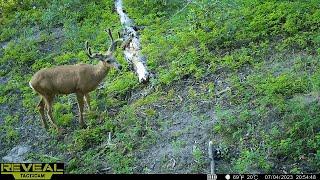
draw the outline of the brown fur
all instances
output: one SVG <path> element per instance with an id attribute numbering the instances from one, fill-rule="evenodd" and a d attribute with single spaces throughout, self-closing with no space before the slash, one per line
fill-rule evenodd
<path id="1" fill-rule="evenodd" d="M 90 110 L 90 99 L 89 92 L 95 90 L 99 84 L 103 81 L 110 69 L 110 68 L 114 67 L 120 70 L 121 66 L 114 58 L 113 53 L 114 49 L 115 51 L 116 43 L 122 39 L 115 40 L 114 42 L 110 31 L 109 29 L 109 35 L 112 41 L 112 42 L 107 53 L 96 53 L 92 54 L 87 42 L 86 45 L 87 53 L 90 58 L 95 58 L 100 60 L 97 65 L 83 64 L 69 65 L 65 65 L 42 69 L 35 73 L 29 83 L 32 89 L 34 89 L 41 97 L 38 107 L 42 120 L 42 124 L 45 128 L 49 128 L 47 122 L 45 118 L 45 110 L 46 110 L 48 118 L 51 123 L 55 128 L 59 130 L 59 129 L 54 120 L 52 114 L 52 109 L 53 101 L 56 95 L 61 94 L 68 94 L 75 93 L 77 97 L 79 112 L 79 120 L 81 128 L 86 126 L 83 120 L 83 114 L 84 102 L 86 102 Z"/>
<path id="2" fill-rule="evenodd" d="M 104 66 L 101 61 L 96 65 L 84 64 L 68 65 L 53 67 L 54 68 L 43 69 L 34 74 L 30 82 L 32 86 L 38 93 L 43 94 L 51 95 L 60 94 L 81 93 L 85 94 L 95 89 L 99 84 L 105 77 L 109 70 L 110 66 Z"/>

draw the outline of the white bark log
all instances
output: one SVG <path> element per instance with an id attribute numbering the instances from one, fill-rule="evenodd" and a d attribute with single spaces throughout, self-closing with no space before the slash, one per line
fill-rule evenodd
<path id="1" fill-rule="evenodd" d="M 122 35 L 123 33 L 123 38 L 126 43 L 124 47 L 124 53 L 125 57 L 129 64 L 132 64 L 134 70 L 137 74 L 140 82 L 144 83 L 148 82 L 149 78 L 149 74 L 146 67 L 146 59 L 141 53 L 141 46 L 139 37 L 137 32 L 135 31 L 133 22 L 127 15 L 123 10 L 122 0 L 115 0 L 115 4 L 116 10 L 120 17 L 120 21 L 124 29 Z"/>

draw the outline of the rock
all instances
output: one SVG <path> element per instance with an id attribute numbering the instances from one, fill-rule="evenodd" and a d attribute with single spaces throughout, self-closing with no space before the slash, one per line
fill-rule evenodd
<path id="1" fill-rule="evenodd" d="M 19 145 L 15 147 L 6 155 L 6 156 L 2 158 L 5 162 L 25 162 L 24 159 L 25 158 L 24 155 L 28 152 L 29 152 L 31 147 L 27 145 Z"/>

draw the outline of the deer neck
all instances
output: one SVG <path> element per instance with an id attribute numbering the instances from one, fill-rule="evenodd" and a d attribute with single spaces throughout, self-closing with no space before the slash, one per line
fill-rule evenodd
<path id="1" fill-rule="evenodd" d="M 96 66 L 96 72 L 95 74 L 97 78 L 101 81 L 104 79 L 109 71 L 110 67 L 107 67 L 103 65 L 103 62 L 99 61 L 99 62 Z"/>

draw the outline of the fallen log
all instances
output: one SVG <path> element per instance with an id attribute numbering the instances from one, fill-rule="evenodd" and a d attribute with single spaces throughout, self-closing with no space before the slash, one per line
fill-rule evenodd
<path id="1" fill-rule="evenodd" d="M 140 84 L 141 83 L 147 83 L 149 80 L 149 74 L 147 70 L 146 63 L 146 58 L 142 55 L 141 50 L 141 46 L 139 36 L 136 30 L 138 30 L 137 29 L 133 22 L 128 16 L 123 9 L 122 0 L 115 0 L 115 6 L 116 10 L 119 15 L 120 19 L 120 21 L 123 27 L 122 36 L 124 40 L 123 46 L 123 50 L 125 58 L 130 65 L 132 65 L 133 69 L 136 73 L 138 76 Z"/>

